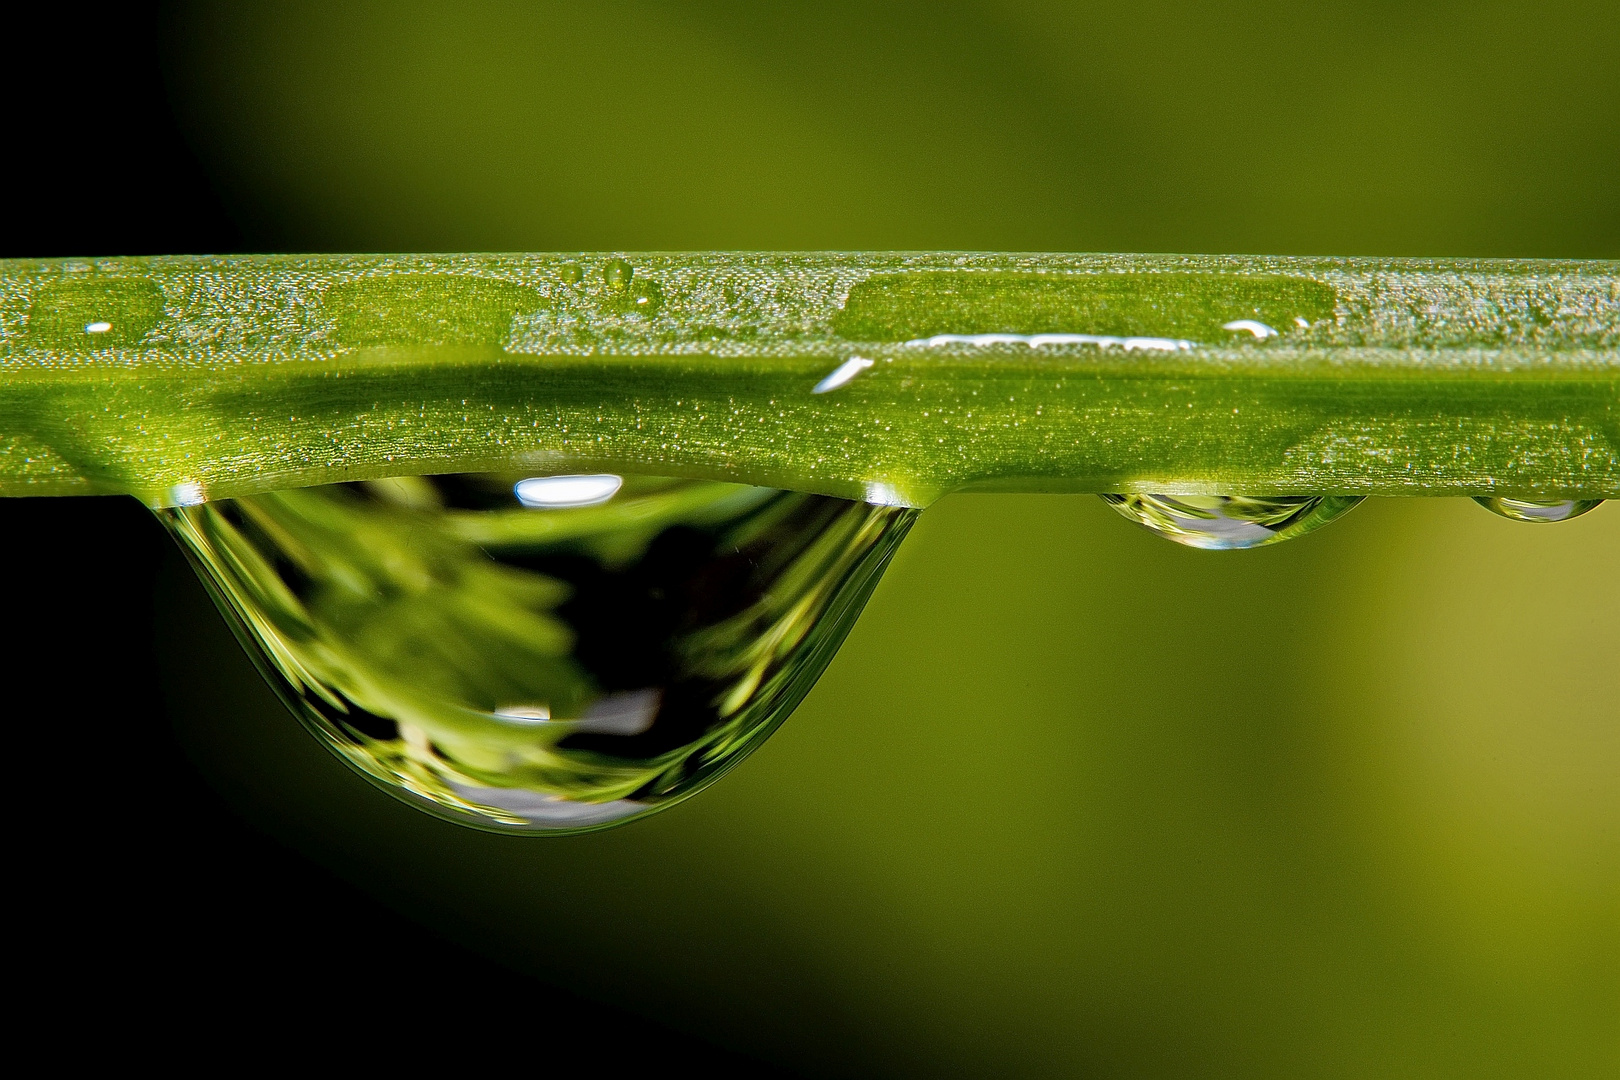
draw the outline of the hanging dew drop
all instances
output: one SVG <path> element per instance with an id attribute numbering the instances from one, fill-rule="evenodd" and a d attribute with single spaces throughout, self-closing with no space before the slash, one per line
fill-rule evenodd
<path id="1" fill-rule="evenodd" d="M 725 483 L 609 475 L 550 477 L 472 474 L 331 485 L 159 510 L 265 675 L 310 729 L 340 756 L 389 791 L 444 816 L 483 827 L 525 832 L 592 828 L 642 815 L 696 791 L 745 756 L 787 716 L 826 667 L 918 511 Z"/>
<path id="2" fill-rule="evenodd" d="M 1177 543 L 1206 550 L 1233 550 L 1263 546 L 1302 536 L 1342 516 L 1361 501 L 1360 496 L 1279 496 L 1273 497 L 1106 494 L 1101 497 L 1123 516 Z"/>
<path id="3" fill-rule="evenodd" d="M 1497 515 L 1516 521 L 1538 523 L 1567 521 L 1589 512 L 1601 504 L 1604 500 L 1526 500 L 1495 497 L 1476 497 L 1475 501 Z"/>

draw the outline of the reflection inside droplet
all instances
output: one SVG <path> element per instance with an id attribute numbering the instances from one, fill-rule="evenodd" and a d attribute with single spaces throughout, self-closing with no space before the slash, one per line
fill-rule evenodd
<path id="1" fill-rule="evenodd" d="M 846 360 L 820 381 L 812 389 L 810 393 L 820 395 L 839 388 L 847 384 L 863 371 L 874 366 L 874 360 L 856 356 Z"/>
<path id="2" fill-rule="evenodd" d="M 1361 501 L 1360 496 L 1191 496 L 1107 494 L 1101 496 L 1122 515 L 1179 544 L 1207 550 L 1234 550 L 1263 546 L 1302 536 L 1338 518 Z"/>
<path id="3" fill-rule="evenodd" d="M 592 474 L 588 475 L 564 475 L 526 478 L 514 485 L 514 495 L 523 506 L 534 508 L 566 508 L 590 506 L 607 501 L 618 492 L 623 482 L 620 476 L 612 474 Z"/>
<path id="4" fill-rule="evenodd" d="M 105 321 L 96 321 L 86 324 L 83 330 L 89 334 L 100 334 L 112 331 L 112 323 Z"/>
<path id="5" fill-rule="evenodd" d="M 1584 500 L 1527 500 L 1496 497 L 1476 497 L 1475 501 L 1494 513 L 1511 520 L 1524 522 L 1539 523 L 1566 521 L 1582 515 L 1594 509 L 1604 501 L 1600 499 Z"/>
<path id="6" fill-rule="evenodd" d="M 649 730 L 655 721 L 661 704 L 661 694 L 658 689 L 648 689 L 611 694 L 591 704 L 576 725 L 577 731 L 626 736 L 639 735 Z"/>
<path id="7" fill-rule="evenodd" d="M 545 705 L 509 705 L 495 709 L 493 714 L 499 718 L 522 722 L 540 723 L 550 721 L 551 717 L 549 707 Z"/>
<path id="8" fill-rule="evenodd" d="M 1253 319 L 1240 319 L 1225 323 L 1221 329 L 1232 332 L 1248 332 L 1255 338 L 1259 340 L 1277 336 L 1278 332 L 1268 325 Z"/>
<path id="9" fill-rule="evenodd" d="M 465 823 L 520 831 L 592 828 L 653 810 L 700 788 L 757 746 L 800 700 L 830 659 L 918 511 L 732 484 L 631 476 L 518 477 L 478 474 L 331 485 L 160 510 L 267 677 L 308 726 L 345 760 L 394 793 Z"/>

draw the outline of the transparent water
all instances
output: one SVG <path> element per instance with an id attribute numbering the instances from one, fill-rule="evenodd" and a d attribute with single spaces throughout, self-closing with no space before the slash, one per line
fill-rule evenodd
<path id="1" fill-rule="evenodd" d="M 1531 523 L 1566 521 L 1586 513 L 1600 505 L 1603 500 L 1526 500 L 1490 497 L 1477 497 L 1475 501 L 1494 513 L 1512 520 Z"/>
<path id="2" fill-rule="evenodd" d="M 372 779 L 408 800 L 464 822 L 507 831 L 578 830 L 624 820 L 668 804 L 702 787 L 757 746 L 803 697 L 835 652 L 918 511 L 733 484 L 632 476 L 543 477 L 477 474 L 332 485 L 159 510 L 271 683 L 320 739 Z"/>
<path id="3" fill-rule="evenodd" d="M 457 820 L 506 831 L 581 830 L 626 820 L 693 793 L 750 752 L 791 712 L 830 661 L 919 510 L 741 485 L 642 476 L 470 474 L 329 485 L 160 510 L 263 673 L 319 738 L 366 775 L 401 797 Z M 1218 550 L 1265 546 L 1306 534 L 1339 517 L 1362 500 L 1349 496 L 1188 496 L 1108 494 L 1102 497 L 1125 517 L 1181 545 Z M 1492 511 L 1522 522 L 1568 520 L 1599 504 L 1479 498 Z"/>
<path id="4" fill-rule="evenodd" d="M 1207 550 L 1229 550 L 1259 547 L 1302 536 L 1342 516 L 1362 500 L 1356 496 L 1281 496 L 1275 497 L 1106 494 L 1101 497 L 1125 517 L 1176 543 Z"/>

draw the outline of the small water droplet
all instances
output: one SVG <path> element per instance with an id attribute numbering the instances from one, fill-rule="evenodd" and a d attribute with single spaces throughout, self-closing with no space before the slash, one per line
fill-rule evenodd
<path id="1" fill-rule="evenodd" d="M 1240 319 L 1223 324 L 1222 329 L 1231 332 L 1249 332 L 1255 339 L 1260 340 L 1277 336 L 1278 332 L 1274 328 L 1259 321 L 1251 319 Z"/>
<path id="2" fill-rule="evenodd" d="M 1333 319 L 1340 299 L 1328 283 L 1288 275 L 1187 272 L 1121 273 L 1049 273 L 909 270 L 902 273 L 878 273 L 852 286 L 843 310 L 834 318 L 835 333 L 851 342 L 911 342 L 943 338 L 978 338 L 1002 334 L 1022 336 L 1076 335 L 1096 345 L 1099 339 L 1223 342 L 1227 340 L 1234 322 L 1257 337 L 1269 337 L 1292 318 Z"/>
<path id="3" fill-rule="evenodd" d="M 324 294 L 324 312 L 335 321 L 335 338 L 343 344 L 362 347 L 440 345 L 503 345 L 508 338 L 514 316 L 544 308 L 544 302 L 534 289 L 505 281 L 455 274 L 427 274 L 404 273 L 361 278 L 332 285 Z"/>
<path id="4" fill-rule="evenodd" d="M 601 303 L 603 310 L 617 314 L 632 314 L 645 317 L 653 314 L 661 308 L 664 296 L 657 282 L 637 277 L 633 266 L 622 259 L 613 259 L 604 266 L 602 274 L 606 294 Z"/>
<path id="5" fill-rule="evenodd" d="M 87 334 L 97 349 L 138 345 L 150 329 L 160 323 L 165 310 L 162 290 L 154 281 L 93 275 L 62 278 L 42 284 L 31 298 L 25 329 L 31 343 L 66 348 L 83 347 Z"/>
<path id="6" fill-rule="evenodd" d="M 1106 494 L 1101 497 L 1125 517 L 1179 544 L 1207 550 L 1232 550 L 1265 546 L 1301 536 L 1337 519 L 1360 502 L 1360 496 L 1191 496 Z"/>
<path id="7" fill-rule="evenodd" d="M 827 665 L 918 511 L 732 484 L 632 476 L 540 477 L 474 474 L 331 485 L 159 510 L 273 686 L 309 727 L 341 757 L 402 798 L 465 823 L 517 831 L 589 829 L 644 814 L 697 790 L 746 755 L 791 711 Z M 621 485 L 593 503 L 523 501 L 522 492 L 540 493 L 609 480 Z"/>
<path id="8" fill-rule="evenodd" d="M 1584 500 L 1525 500 L 1495 497 L 1476 497 L 1475 501 L 1497 515 L 1516 521 L 1538 523 L 1566 521 L 1582 515 L 1594 509 L 1604 501 L 1600 499 Z"/>
<path id="9" fill-rule="evenodd" d="M 603 282 L 611 291 L 623 291 L 629 288 L 634 276 L 634 267 L 623 259 L 615 259 L 608 262 L 603 269 Z"/>

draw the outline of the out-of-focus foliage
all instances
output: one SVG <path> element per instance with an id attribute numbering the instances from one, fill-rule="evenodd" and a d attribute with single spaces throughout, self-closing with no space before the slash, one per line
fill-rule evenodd
<path id="1" fill-rule="evenodd" d="M 1462 500 L 1374 500 L 1317 535 L 1247 554 L 1187 551 L 1134 530 L 1093 498 L 958 496 L 928 510 L 823 682 L 770 744 L 706 795 L 649 822 L 594 837 L 532 842 L 475 835 L 396 806 L 324 755 L 226 653 L 173 629 L 171 688 L 198 756 L 262 821 L 411 910 L 513 963 L 807 1070 L 875 1075 L 1599 1075 L 1620 1056 L 1620 717 L 1613 672 L 1620 649 L 1620 513 L 1607 506 L 1567 525 L 1515 525 Z M 1134 4 L 216 5 L 176 8 L 170 82 L 254 247 L 272 249 L 951 247 L 1610 257 L 1620 255 L 1620 15 L 1613 3 L 1157 3 Z"/>
<path id="2" fill-rule="evenodd" d="M 1613 123 L 1620 94 L 1620 16 L 1607 0 L 1457 0 L 1218 3 L 903 2 L 689 3 L 362 2 L 340 5 L 300 2 L 184 4 L 176 9 L 172 84 L 253 245 L 285 250 L 391 250 L 920 248 L 1613 257 L 1620 254 L 1620 146 Z"/>

